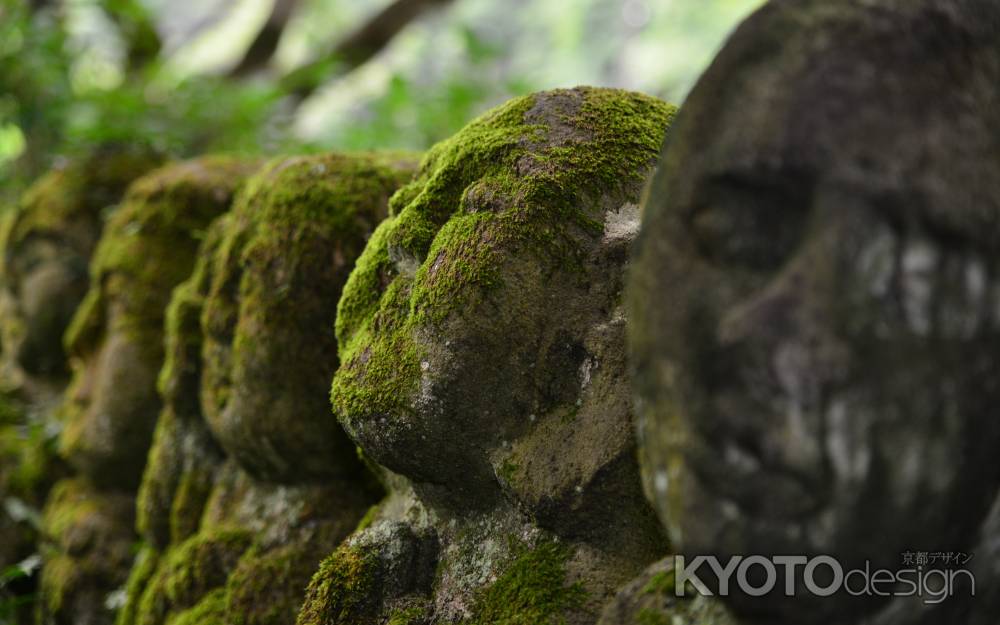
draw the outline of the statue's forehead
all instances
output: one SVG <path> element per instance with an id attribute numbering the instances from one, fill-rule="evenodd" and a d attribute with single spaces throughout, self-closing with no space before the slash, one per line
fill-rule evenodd
<path id="1" fill-rule="evenodd" d="M 910 23 L 900 25 L 868 16 L 863 20 L 829 13 L 812 21 L 804 19 L 806 2 L 789 2 L 752 19 L 737 32 L 693 91 L 680 114 L 669 155 L 671 204 L 691 208 L 722 180 L 742 179 L 774 184 L 849 189 L 852 195 L 908 204 L 907 212 L 925 215 L 961 233 L 987 229 L 986 242 L 1000 234 L 1000 189 L 988 169 L 1000 147 L 1000 118 L 994 105 L 1000 89 L 992 78 L 1000 67 L 1000 46 L 974 44 L 965 52 L 960 45 L 934 49 L 934 41 L 960 41 L 966 25 L 960 22 L 943 23 L 931 34 L 912 32 L 919 19 L 907 14 Z M 779 39 L 793 21 L 796 28 L 784 41 Z M 968 63 L 955 62 L 965 53 Z"/>

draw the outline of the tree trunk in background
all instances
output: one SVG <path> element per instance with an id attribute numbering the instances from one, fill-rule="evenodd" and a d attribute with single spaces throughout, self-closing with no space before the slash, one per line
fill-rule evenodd
<path id="1" fill-rule="evenodd" d="M 274 0 L 271 12 L 267 20 L 241 60 L 230 72 L 230 77 L 245 77 L 265 67 L 274 55 L 277 49 L 284 30 L 299 4 L 299 0 Z"/>
<path id="2" fill-rule="evenodd" d="M 151 62 L 158 58 L 162 45 L 159 35 L 145 8 L 136 0 L 102 0 L 101 5 L 105 12 L 118 28 L 126 44 L 127 74 L 132 75 L 140 71 Z"/>
<path id="3" fill-rule="evenodd" d="M 289 73 L 283 80 L 285 87 L 297 102 L 301 102 L 331 78 L 345 74 L 365 63 L 387 45 L 391 39 L 416 18 L 431 8 L 446 5 L 453 0 L 394 0 L 391 4 L 375 15 L 371 19 L 338 43 L 327 57 L 312 62 Z"/>

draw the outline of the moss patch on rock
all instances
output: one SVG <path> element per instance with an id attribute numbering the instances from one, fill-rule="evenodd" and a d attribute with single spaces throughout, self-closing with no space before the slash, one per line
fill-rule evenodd
<path id="1" fill-rule="evenodd" d="M 232 622 L 227 620 L 226 616 L 227 594 L 225 589 L 220 588 L 212 591 L 204 597 L 193 607 L 178 614 L 167 621 L 167 625 L 232 625 Z"/>
<path id="2" fill-rule="evenodd" d="M 330 380 L 337 366 L 336 341 L 332 325 L 342 287 L 373 230 L 386 215 L 389 197 L 412 176 L 417 160 L 408 154 L 331 154 L 278 158 L 267 164 L 249 182 L 235 204 L 229 225 L 211 262 L 212 276 L 202 315 L 204 374 L 202 387 L 205 416 L 223 447 L 251 473 L 269 479 L 289 482 L 360 474 L 353 446 L 330 417 L 327 396 Z"/>
<path id="3" fill-rule="evenodd" d="M 104 210 L 118 203 L 130 183 L 162 162 L 162 158 L 144 147 L 116 145 L 99 148 L 85 157 L 72 160 L 44 175 L 29 188 L 23 196 L 4 247 L 15 245 L 34 235 L 43 234 L 66 234 L 86 221 L 99 224 Z"/>
<path id="4" fill-rule="evenodd" d="M 166 313 L 165 332 L 165 361 L 158 380 L 158 390 L 165 404 L 158 420 L 137 501 L 137 527 L 144 537 L 160 548 L 180 543 L 197 531 L 202 511 L 213 483 L 213 474 L 224 457 L 204 423 L 200 403 L 202 334 L 201 316 L 211 277 L 211 260 L 222 240 L 229 222 L 228 214 L 214 220 L 201 245 L 192 275 L 175 289 Z"/>
<path id="5" fill-rule="evenodd" d="M 676 579 L 672 556 L 650 566 L 639 576 L 621 588 L 615 597 L 605 606 L 598 625 L 735 625 L 736 620 L 718 598 L 701 596 L 693 585 L 688 585 L 684 597 L 678 597 L 676 591 Z"/>
<path id="6" fill-rule="evenodd" d="M 61 339 L 75 309 L 87 290 L 87 265 L 107 217 L 119 203 L 126 188 L 132 181 L 157 165 L 161 159 L 146 148 L 116 145 L 97 148 L 87 155 L 74 158 L 43 176 L 27 190 L 14 210 L 5 212 L 0 225 L 0 325 L 3 347 L 3 384 L 21 388 L 34 403 L 50 399 L 39 395 L 59 392 L 69 370 Z"/>
<path id="7" fill-rule="evenodd" d="M 252 542 L 252 535 L 245 530 L 234 528 L 215 528 L 214 530 L 197 535 L 170 550 L 164 555 L 156 572 L 145 587 L 135 612 L 135 625 L 161 625 L 173 614 L 178 613 L 195 606 L 212 590 L 224 587 L 229 575 Z"/>
<path id="8" fill-rule="evenodd" d="M 565 622 L 566 612 L 581 609 L 586 598 L 586 593 L 581 583 L 568 583 L 566 577 L 566 563 L 570 555 L 568 547 L 555 542 L 547 541 L 530 548 L 521 548 L 496 581 L 484 590 L 474 606 L 472 618 L 465 620 L 462 625 L 555 625 Z"/>
<path id="9" fill-rule="evenodd" d="M 297 620 L 297 625 L 366 625 L 374 620 L 363 610 L 369 602 L 376 599 L 373 595 L 376 568 L 375 555 L 357 547 L 343 545 L 321 563 L 307 589 L 306 598 Z"/>
<path id="10" fill-rule="evenodd" d="M 229 208 L 231 198 L 248 174 L 257 167 L 257 163 L 231 157 L 207 157 L 164 167 L 135 181 L 129 189 L 122 206 L 109 221 L 91 264 L 91 280 L 94 287 L 88 295 L 89 301 L 75 317 L 65 339 L 69 347 L 78 347 L 89 338 L 87 330 L 94 330 L 92 313 L 101 308 L 101 299 L 108 296 L 104 282 L 110 275 L 122 275 L 128 292 L 115 293 L 126 303 L 129 314 L 128 324 L 141 336 L 153 332 L 159 334 L 162 330 L 164 314 L 172 289 L 190 274 L 199 242 L 210 222 Z"/>
<path id="11" fill-rule="evenodd" d="M 63 404 L 64 426 L 59 443 L 60 453 L 81 472 L 102 487 L 135 490 L 147 457 L 159 404 L 154 381 L 164 358 L 163 329 L 165 310 L 173 288 L 190 274 L 199 243 L 212 220 L 227 210 L 237 189 L 258 163 L 229 157 L 206 157 L 163 167 L 135 181 L 106 227 L 91 264 L 91 289 L 66 332 L 67 349 L 79 359 L 67 396 L 90 396 L 83 402 L 68 400 Z M 120 388 L 113 397 L 108 388 L 111 384 Z M 108 352 L 115 356 L 97 359 Z"/>

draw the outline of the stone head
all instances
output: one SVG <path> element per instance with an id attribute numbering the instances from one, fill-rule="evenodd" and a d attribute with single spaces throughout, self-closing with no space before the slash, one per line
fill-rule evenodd
<path id="1" fill-rule="evenodd" d="M 29 375 L 44 378 L 61 378 L 68 372 L 67 359 L 63 350 L 62 337 L 76 308 L 88 289 L 88 264 L 107 215 L 116 207 L 129 183 L 156 165 L 159 159 L 145 149 L 108 146 L 86 157 L 67 162 L 45 175 L 28 189 L 18 207 L 7 217 L 2 233 L 2 292 L 0 296 L 0 327 L 5 361 Z"/>
<path id="2" fill-rule="evenodd" d="M 1000 291 L 997 284 L 1000 206 L 1000 12 L 994 2 L 944 0 L 847 2 L 772 1 L 737 29 L 683 106 L 648 197 L 631 288 L 631 340 L 649 490 L 675 544 L 689 554 L 832 554 L 849 564 L 900 565 L 900 553 L 919 546 L 954 550 L 967 545 L 997 489 L 1000 427 L 993 407 L 1000 398 Z M 830 614 L 814 606 L 794 616 L 793 622 L 828 621 Z"/>
<path id="3" fill-rule="evenodd" d="M 251 179 L 237 201 L 209 265 L 208 290 L 202 315 L 203 348 L 202 407 L 207 423 L 223 448 L 254 476 L 281 482 L 304 482 L 349 476 L 360 469 L 355 447 L 329 412 L 329 383 L 338 364 L 334 320 L 342 287 L 376 225 L 386 216 L 389 196 L 412 176 L 415 165 L 412 157 L 404 155 L 331 155 L 283 158 L 270 163 Z"/>
<path id="4" fill-rule="evenodd" d="M 369 457 L 413 481 L 426 500 L 464 509 L 487 504 L 504 491 L 542 516 L 569 520 L 568 507 L 586 507 L 603 487 L 612 492 L 621 484 L 633 452 L 630 400 L 624 380 L 624 319 L 619 302 L 629 245 L 638 225 L 637 200 L 674 109 L 646 96 L 605 89 L 582 88 L 547 92 L 515 100 L 488 113 L 428 153 L 415 180 L 391 199 L 389 219 L 377 229 L 347 283 L 338 309 L 337 334 L 342 364 L 333 382 L 332 406 L 345 428 Z"/>

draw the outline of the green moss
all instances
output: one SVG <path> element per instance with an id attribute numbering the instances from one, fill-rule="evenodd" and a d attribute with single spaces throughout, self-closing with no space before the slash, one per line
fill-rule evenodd
<path id="1" fill-rule="evenodd" d="M 676 576 L 673 568 L 668 570 L 659 572 L 654 575 L 643 589 L 643 594 L 658 594 L 664 596 L 673 596 L 675 593 Z"/>
<path id="2" fill-rule="evenodd" d="M 306 157 L 279 158 L 268 163 L 250 181 L 234 207 L 231 223 L 215 255 L 210 308 L 206 312 L 206 326 L 217 329 L 232 328 L 239 313 L 254 316 L 241 322 L 248 325 L 283 319 L 287 316 L 291 284 L 284 286 L 284 291 L 250 292 L 247 284 L 241 284 L 241 272 L 252 271 L 254 265 L 269 265 L 280 259 L 287 266 L 303 270 L 320 262 L 326 266 L 338 256 L 349 263 L 359 255 L 372 230 L 385 216 L 387 197 L 410 177 L 415 166 L 412 154 L 330 154 Z M 323 245 L 314 250 L 316 235 L 321 235 Z M 327 291 L 326 296 L 336 300 L 340 293 Z M 330 250 L 330 241 L 336 241 L 338 250 Z"/>
<path id="3" fill-rule="evenodd" d="M 0 491 L 7 497 L 15 497 L 33 506 L 40 506 L 49 487 L 60 475 L 61 465 L 57 457 L 55 436 L 43 423 L 35 421 L 27 422 L 23 414 L 19 417 L 11 417 L 12 421 L 22 421 L 6 425 L 0 425 Z"/>
<path id="4" fill-rule="evenodd" d="M 134 559 L 129 548 L 134 542 L 131 511 L 133 503 L 128 496 L 98 491 L 84 479 L 67 479 L 59 482 L 52 488 L 43 514 L 42 534 L 51 540 L 45 543 L 45 558 L 40 585 L 41 607 L 46 622 L 71 622 L 76 615 L 76 610 L 89 609 L 95 595 L 102 598 L 126 582 L 129 569 Z"/>
<path id="5" fill-rule="evenodd" d="M 195 453 L 191 448 L 182 446 L 179 439 L 191 435 L 190 427 L 203 428 L 200 402 L 202 333 L 200 319 L 210 279 L 210 260 L 221 241 L 229 220 L 227 213 L 213 221 L 201 245 L 192 275 L 175 289 L 166 313 L 165 330 L 165 357 L 158 381 L 158 390 L 165 403 L 158 420 L 137 501 L 138 528 L 147 538 L 162 547 L 184 540 L 195 532 L 212 483 L 211 470 L 215 458 L 202 451 L 196 459 L 182 456 Z"/>
<path id="6" fill-rule="evenodd" d="M 254 549 L 245 555 L 230 578 L 227 585 L 227 619 L 230 625 L 281 625 L 294 622 L 304 599 L 306 588 L 315 569 L 318 558 L 317 545 L 308 543 L 287 545 L 266 551 Z"/>
<path id="7" fill-rule="evenodd" d="M 0 392 L 0 426 L 20 425 L 25 423 L 25 411 L 21 403 L 1 391 Z"/>
<path id="8" fill-rule="evenodd" d="M 220 588 L 210 592 L 199 601 L 195 606 L 176 615 L 168 620 L 166 625 L 231 625 L 226 616 L 226 608 L 227 594 L 225 590 Z"/>
<path id="9" fill-rule="evenodd" d="M 213 482 L 211 476 L 197 468 L 182 472 L 170 508 L 170 536 L 173 541 L 181 541 L 192 535 L 197 531 L 203 509 L 210 495 Z"/>
<path id="10" fill-rule="evenodd" d="M 503 461 L 498 472 L 499 477 L 507 484 L 512 484 L 519 468 L 517 464 L 508 458 Z"/>
<path id="11" fill-rule="evenodd" d="M 636 614 L 635 620 L 637 625 L 673 625 L 673 619 L 667 613 L 646 607 L 639 610 Z"/>
<path id="12" fill-rule="evenodd" d="M 320 564 L 307 589 L 306 598 L 297 620 L 297 625 L 363 625 L 369 621 L 363 620 L 362 609 L 368 599 L 373 599 L 372 593 L 375 574 L 375 564 L 373 555 L 347 545 L 342 545 L 330 556 Z"/>
<path id="13" fill-rule="evenodd" d="M 376 504 L 368 509 L 365 514 L 359 522 L 353 533 L 359 533 L 370 527 L 374 522 L 377 517 L 381 507 L 381 504 Z"/>
<path id="14" fill-rule="evenodd" d="M 637 182 L 657 158 L 666 129 L 676 109 L 650 97 L 615 90 L 582 88 L 568 91 L 555 91 L 516 99 L 472 122 L 454 137 L 433 147 L 424 160 L 416 180 L 396 193 L 390 204 L 392 216 L 375 232 L 348 281 L 338 307 L 336 327 L 341 366 L 332 385 L 332 401 L 335 412 L 347 426 L 381 416 L 405 414 L 420 377 L 421 355 L 413 337 L 418 328 L 432 326 L 471 307 L 476 298 L 502 283 L 500 262 L 511 247 L 526 247 L 556 266 L 583 267 L 581 238 L 600 236 L 603 226 L 602 208 L 587 200 Z"/>
<path id="15" fill-rule="evenodd" d="M 147 546 L 141 549 L 133 565 L 125 588 L 126 592 L 126 603 L 116 616 L 115 625 L 130 625 L 135 622 L 136 612 L 142 593 L 155 573 L 159 562 L 159 555 L 156 550 Z"/>
<path id="16" fill-rule="evenodd" d="M 102 338 L 105 321 L 105 315 L 103 295 L 100 288 L 90 288 L 75 313 L 66 330 L 64 341 L 67 351 L 80 355 L 89 352 L 96 348 Z"/>
<path id="17" fill-rule="evenodd" d="M 386 625 L 418 625 L 427 622 L 427 609 L 422 606 L 413 606 L 396 610 L 390 614 Z"/>
<path id="18" fill-rule="evenodd" d="M 66 333 L 65 342 L 70 352 L 81 353 L 94 339 L 94 331 L 104 325 L 93 317 L 104 311 L 104 298 L 115 295 L 125 305 L 126 313 L 122 322 L 140 338 L 149 338 L 159 343 L 165 309 L 173 287 L 187 277 L 191 271 L 200 237 L 211 221 L 228 208 L 231 198 L 246 176 L 256 167 L 256 163 L 225 157 L 207 157 L 164 167 L 135 181 L 130 187 L 121 207 L 108 222 L 91 264 L 92 288 Z"/>
<path id="19" fill-rule="evenodd" d="M 223 584 L 240 557 L 250 545 L 252 538 L 251 534 L 241 529 L 228 529 L 222 528 L 200 534 L 181 544 L 177 549 L 170 552 L 165 561 L 167 573 L 166 590 L 176 604 L 190 604 L 190 598 L 199 598 L 209 589 Z"/>
<path id="20" fill-rule="evenodd" d="M 40 595 L 44 605 L 44 611 L 49 614 L 57 614 L 64 611 L 69 596 L 82 580 L 83 574 L 78 565 L 72 558 L 60 554 L 51 556 L 46 559 L 44 567 L 42 568 L 40 586 L 42 590 Z"/>
<path id="21" fill-rule="evenodd" d="M 210 261 L 211 281 L 200 320 L 204 332 L 202 404 L 207 407 L 205 415 L 223 446 L 256 474 L 278 480 L 315 479 L 333 474 L 353 476 L 363 472 L 350 443 L 333 421 L 323 417 L 329 410 L 325 395 L 337 364 L 336 343 L 332 325 L 341 288 L 375 226 L 386 216 L 389 196 L 414 175 L 415 159 L 405 154 L 330 154 L 278 158 L 266 164 L 249 182 L 236 201 L 225 232 Z M 228 429 L 212 419 L 223 411 L 235 391 L 244 399 L 252 395 L 275 405 L 274 396 L 298 397 L 298 419 L 263 411 L 245 417 L 239 428 Z M 272 449 L 261 452 L 262 438 Z M 294 460 L 282 461 L 290 453 L 298 454 Z"/>
<path id="22" fill-rule="evenodd" d="M 119 202 L 127 186 L 134 180 L 157 165 L 162 159 L 143 147 L 110 146 L 98 149 L 86 157 L 74 160 L 46 174 L 31 186 L 25 193 L 3 242 L 5 250 L 35 235 L 65 234 L 69 230 L 87 221 L 91 227 L 98 225 L 104 210 Z"/>
<path id="23" fill-rule="evenodd" d="M 46 535 L 59 538 L 66 537 L 71 529 L 78 526 L 92 526 L 101 524 L 101 503 L 98 498 L 86 496 L 90 489 L 82 479 L 69 479 L 58 482 L 51 490 L 44 519 L 43 530 Z"/>
<path id="24" fill-rule="evenodd" d="M 245 530 L 233 528 L 215 528 L 203 532 L 172 548 L 163 556 L 155 574 L 150 580 L 140 598 L 135 621 L 136 625 L 152 625 L 161 623 L 170 613 L 176 613 L 194 606 L 213 589 L 224 587 L 231 572 L 251 544 L 252 535 Z"/>
<path id="25" fill-rule="evenodd" d="M 496 581 L 484 591 L 473 609 L 473 618 L 463 621 L 463 625 L 553 625 L 565 622 L 566 612 L 582 609 L 587 594 L 579 582 L 567 586 L 565 564 L 570 554 L 567 547 L 554 542 L 544 542 L 532 548 L 522 550 Z"/>

